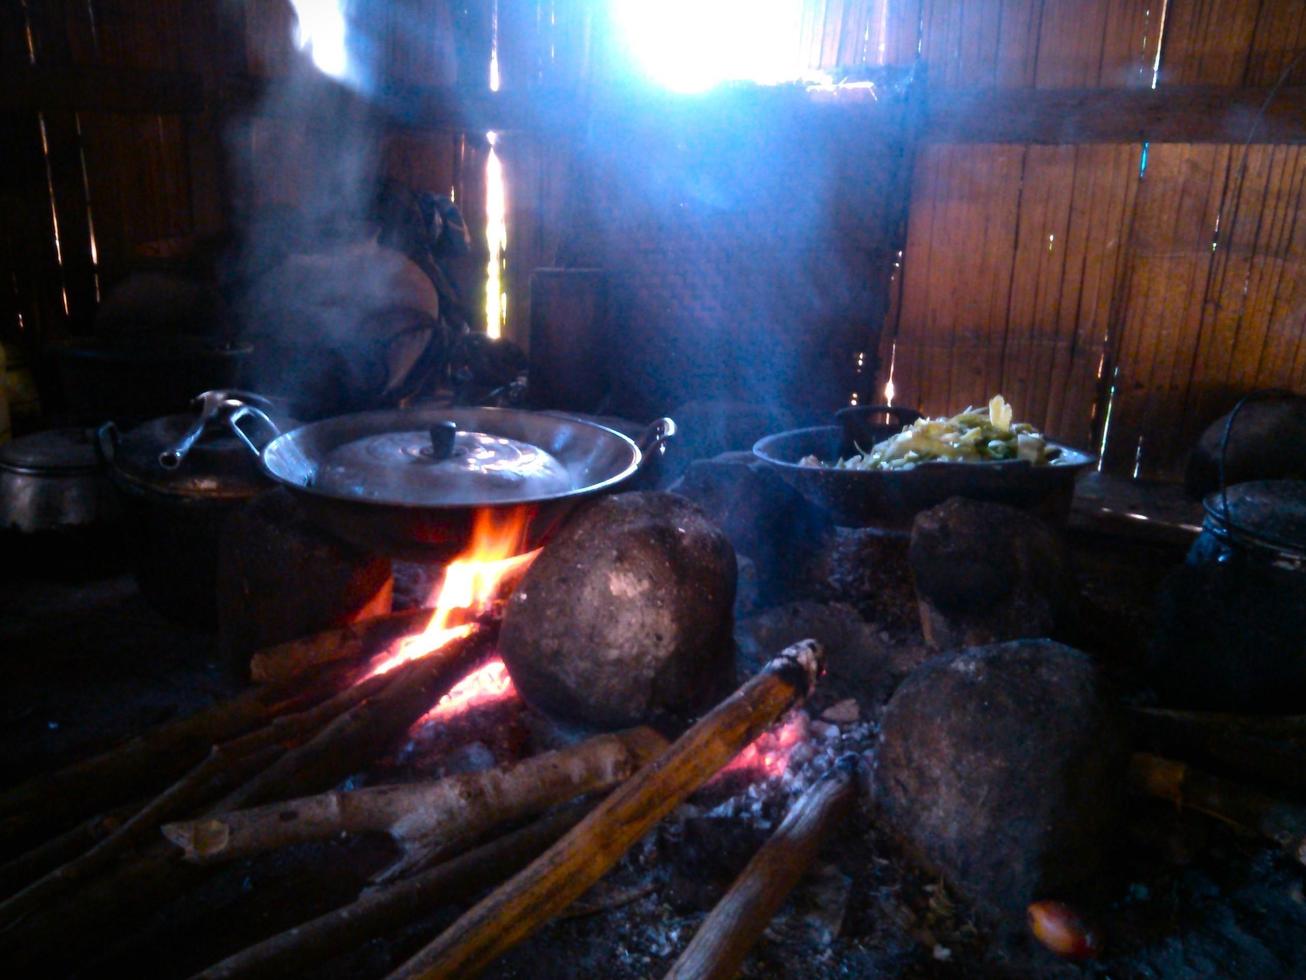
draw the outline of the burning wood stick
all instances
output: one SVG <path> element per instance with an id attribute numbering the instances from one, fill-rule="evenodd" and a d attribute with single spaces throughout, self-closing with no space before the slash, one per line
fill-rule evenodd
<path id="1" fill-rule="evenodd" d="M 427 710 L 497 642 L 497 625 L 479 623 L 471 633 L 407 664 L 398 667 L 375 681 L 370 678 L 362 683 L 379 685 L 374 696 L 365 698 L 332 720 L 308 741 L 283 755 L 280 759 L 217 805 L 216 811 L 235 810 L 289 796 L 325 790 L 361 768 L 389 747 Z"/>
<path id="2" fill-rule="evenodd" d="M 198 864 L 230 860 L 304 841 L 329 839 L 340 833 L 386 832 L 400 843 L 418 842 L 446 849 L 464 844 L 488 828 L 518 819 L 584 793 L 610 789 L 667 747 L 666 740 L 651 729 L 642 727 L 620 733 L 597 736 L 577 746 L 536 756 L 511 766 L 429 782 L 380 786 L 349 792 L 335 792 L 163 826 L 164 835 L 183 850 L 187 859 Z"/>
<path id="3" fill-rule="evenodd" d="M 572 827 L 595 805 L 593 800 L 577 800 L 545 816 L 530 825 L 395 884 L 369 890 L 356 901 L 250 947 L 205 970 L 195 980 L 229 980 L 300 975 L 317 964 L 426 913 L 432 904 L 459 900 L 517 870 Z"/>
<path id="4" fill-rule="evenodd" d="M 339 688 L 339 679 L 327 671 L 309 680 L 256 688 L 186 718 L 161 725 L 99 755 L 19 785 L 0 797 L 0 849 L 64 830 L 73 823 L 164 787 L 202 760 L 212 746 L 258 728 L 277 716 L 321 701 Z"/>
<path id="5" fill-rule="evenodd" d="M 602 877 L 635 842 L 786 711 L 809 696 L 823 665 L 823 650 L 814 640 L 804 640 L 784 650 L 759 674 L 705 716 L 666 751 L 611 794 L 595 811 L 528 867 L 483 900 L 391 976 L 395 978 L 469 977 L 484 969 L 492 960 L 536 931 Z"/>
<path id="6" fill-rule="evenodd" d="M 845 813 L 854 796 L 859 756 L 846 756 L 795 803 L 776 832 L 756 854 L 697 931 L 692 941 L 666 974 L 667 980 L 722 980 L 735 976 L 745 957 L 811 863 L 829 827 Z"/>
<path id="7" fill-rule="evenodd" d="M 1306 807 L 1285 803 L 1240 785 L 1191 768 L 1182 762 L 1138 752 L 1131 757 L 1128 782 L 1136 792 L 1172 802 L 1178 806 L 1201 812 L 1245 831 L 1259 835 L 1276 843 L 1299 863 L 1306 864 Z"/>
<path id="8" fill-rule="evenodd" d="M 292 680 L 328 663 L 355 662 L 379 652 L 398 640 L 421 632 L 435 612 L 431 609 L 419 608 L 374 617 L 272 646 L 255 653 L 251 660 L 251 676 L 256 683 L 274 683 Z"/>

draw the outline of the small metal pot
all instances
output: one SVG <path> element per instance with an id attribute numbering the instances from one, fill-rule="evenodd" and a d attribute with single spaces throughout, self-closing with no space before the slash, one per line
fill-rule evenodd
<path id="1" fill-rule="evenodd" d="M 113 521 L 117 516 L 116 502 L 104 468 L 86 431 L 81 429 L 57 429 L 30 435 L 0 446 L 0 527 L 26 534 L 84 528 Z"/>

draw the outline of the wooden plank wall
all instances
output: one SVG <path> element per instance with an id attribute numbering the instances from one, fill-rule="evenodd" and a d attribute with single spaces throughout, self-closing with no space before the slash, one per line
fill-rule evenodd
<path id="1" fill-rule="evenodd" d="M 1104 466 L 1112 472 L 1173 479 L 1200 430 L 1248 390 L 1266 386 L 1306 387 L 1306 222 L 1296 220 L 1303 209 L 1306 150 L 1301 145 L 1141 143 L 1055 145 L 930 143 L 926 131 L 915 169 L 899 302 L 881 349 L 880 385 L 892 379 L 897 400 L 932 413 L 952 412 L 1001 390 L 1015 403 L 1018 415 L 1075 444 L 1104 448 Z M 1128 88 L 1156 86 L 1266 86 L 1302 84 L 1306 71 L 1306 5 L 1292 0 L 909 0 L 933 103 L 976 89 Z M 912 30 L 912 14 L 901 12 L 897 30 Z"/>

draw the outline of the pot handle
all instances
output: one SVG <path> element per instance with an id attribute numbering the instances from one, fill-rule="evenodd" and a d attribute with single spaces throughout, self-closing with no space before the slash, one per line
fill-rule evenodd
<path id="1" fill-rule="evenodd" d="M 251 392 L 217 389 L 203 392 L 192 401 L 192 406 L 199 409 L 198 415 L 186 432 L 177 442 L 159 453 L 158 463 L 166 470 L 176 470 L 195 444 L 202 436 L 211 422 L 225 414 L 230 418 L 233 410 L 237 411 L 251 403 L 264 407 L 270 406 L 268 400 Z"/>
<path id="2" fill-rule="evenodd" d="M 647 427 L 636 441 L 641 454 L 640 463 L 641 468 L 646 461 L 665 452 L 667 442 L 677 434 L 677 425 L 670 417 L 663 417 L 656 420 Z"/>
<path id="3" fill-rule="evenodd" d="M 252 405 L 241 404 L 225 416 L 228 426 L 247 448 L 257 457 L 261 457 L 263 449 L 272 441 L 281 435 L 280 429 L 263 410 Z M 241 423 L 248 419 L 255 423 L 249 433 Z M 261 432 L 255 430 L 262 428 Z"/>

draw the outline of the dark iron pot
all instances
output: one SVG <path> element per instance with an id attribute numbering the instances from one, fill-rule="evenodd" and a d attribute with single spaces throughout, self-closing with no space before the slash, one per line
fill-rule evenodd
<path id="1" fill-rule="evenodd" d="M 1022 460 L 969 463 L 932 462 L 897 471 L 853 470 L 801 465 L 799 460 L 812 455 L 825 462 L 844 458 L 880 442 L 922 416 L 914 410 L 882 406 L 867 406 L 840 410 L 838 425 L 793 430 L 765 437 L 754 445 L 753 452 L 810 501 L 828 510 L 838 524 L 850 527 L 908 528 L 915 515 L 954 496 L 996 502 L 1032 510 L 1061 523 L 1069 514 L 1076 476 L 1094 461 L 1094 457 L 1054 442 L 1047 445 L 1057 454 L 1049 464 L 1034 465 Z M 895 417 L 897 424 L 878 424 L 876 416 L 887 412 Z"/>
<path id="2" fill-rule="evenodd" d="M 1306 701 L 1306 481 L 1266 480 L 1238 484 L 1206 497 L 1203 530 L 1190 549 L 1184 565 L 1172 573 L 1163 584 L 1158 606 L 1158 627 L 1151 654 L 1151 673 L 1155 686 L 1170 704 L 1187 708 L 1247 712 L 1300 712 Z"/>
<path id="3" fill-rule="evenodd" d="M 219 427 L 205 425 L 216 410 L 215 403 L 200 401 L 201 413 L 163 416 L 121 433 L 112 422 L 98 429 L 98 445 L 122 504 L 128 556 L 143 594 L 159 611 L 175 621 L 207 630 L 217 627 L 216 586 L 218 545 L 225 521 L 234 510 L 272 485 L 235 435 Z M 165 465 L 163 460 L 185 444 L 184 465 Z"/>
<path id="4" fill-rule="evenodd" d="M 343 540 L 364 549 L 407 560 L 444 563 L 468 547 L 478 515 L 487 515 L 499 522 L 522 520 L 525 549 L 540 546 L 577 504 L 625 484 L 659 453 L 676 431 L 671 419 L 661 418 L 647 428 L 638 442 L 603 425 L 573 417 L 497 408 L 420 408 L 356 413 L 314 422 L 284 432 L 255 404 L 229 414 L 228 424 L 257 456 L 264 474 L 294 492 L 310 519 Z"/>

